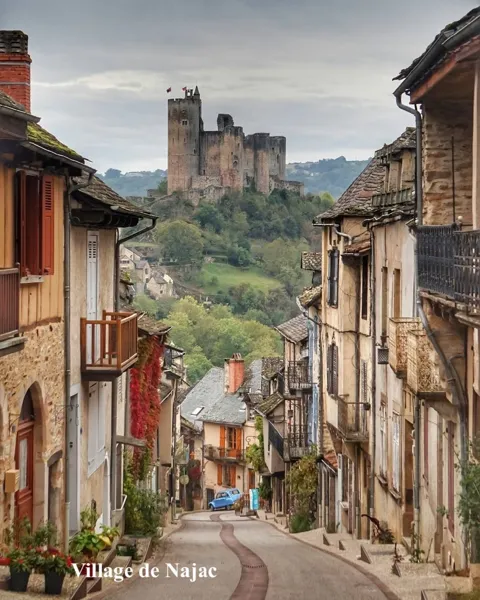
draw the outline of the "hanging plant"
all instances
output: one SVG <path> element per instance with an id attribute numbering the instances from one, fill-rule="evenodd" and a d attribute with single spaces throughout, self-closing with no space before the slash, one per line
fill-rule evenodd
<path id="1" fill-rule="evenodd" d="M 160 361 L 164 348 L 155 337 L 143 338 L 139 343 L 138 360 L 131 372 L 130 383 L 130 400 L 131 434 L 134 438 L 145 440 L 147 448 L 134 448 L 132 471 L 137 480 L 144 480 L 148 474 L 154 445 L 160 420 L 160 398 L 158 389 L 161 377 Z"/>

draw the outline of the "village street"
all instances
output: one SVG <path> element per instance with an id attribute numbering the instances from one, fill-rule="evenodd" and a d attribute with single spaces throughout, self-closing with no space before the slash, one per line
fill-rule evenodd
<path id="1" fill-rule="evenodd" d="M 134 598 L 145 600 L 167 599 L 226 600 L 230 598 L 241 600 L 307 599 L 322 598 L 330 600 L 384 600 L 388 598 L 367 577 L 351 566 L 321 551 L 316 551 L 286 535 L 266 523 L 236 516 L 232 513 L 225 512 L 212 514 L 204 512 L 184 516 L 182 527 L 167 540 L 165 550 L 159 558 L 160 578 L 139 579 L 125 586 L 118 584 L 117 592 L 109 597 L 119 600 Z M 213 579 L 198 579 L 192 583 L 185 578 L 165 577 L 168 563 L 192 568 L 195 562 L 197 569 L 202 566 L 217 568 L 217 576 Z"/>

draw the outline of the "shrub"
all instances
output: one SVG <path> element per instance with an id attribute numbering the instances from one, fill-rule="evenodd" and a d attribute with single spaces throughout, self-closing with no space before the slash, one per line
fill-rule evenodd
<path id="1" fill-rule="evenodd" d="M 311 521 L 308 514 L 302 513 L 297 513 L 292 516 L 290 522 L 290 533 L 299 533 L 311 530 Z"/>

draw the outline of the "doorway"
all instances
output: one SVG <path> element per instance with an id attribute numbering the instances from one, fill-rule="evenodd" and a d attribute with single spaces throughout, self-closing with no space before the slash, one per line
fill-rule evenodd
<path id="1" fill-rule="evenodd" d="M 79 496 L 80 486 L 80 463 L 79 459 L 80 445 L 80 429 L 79 406 L 79 394 L 73 394 L 70 398 L 70 403 L 67 410 L 68 446 L 67 453 L 68 451 L 69 490 L 70 512 L 70 533 L 74 533 L 79 529 L 80 500 Z"/>
<path id="2" fill-rule="evenodd" d="M 31 391 L 29 390 L 24 398 L 21 410 L 17 435 L 15 455 L 15 462 L 19 471 L 19 488 L 15 495 L 15 517 L 18 519 L 28 518 L 29 522 L 33 525 L 34 487 L 34 437 L 35 415 Z"/>
<path id="3" fill-rule="evenodd" d="M 94 321 L 98 319 L 99 276 L 98 254 L 99 242 L 99 236 L 98 232 L 89 232 L 87 234 L 87 280 L 86 284 L 87 292 L 87 320 Z M 99 359 L 99 342 L 100 328 L 93 325 L 87 325 L 87 364 L 91 364 L 95 362 Z M 95 336 L 95 343 L 93 353 L 92 350 L 92 336 Z"/>
<path id="4" fill-rule="evenodd" d="M 413 445 L 413 425 L 409 422 L 405 420 L 404 423 L 404 449 L 405 453 L 404 460 L 405 477 L 404 481 L 405 491 L 405 506 L 403 516 L 403 535 L 409 538 L 412 534 L 412 524 L 414 520 L 413 489 L 414 474 L 413 455 L 414 450 Z"/>

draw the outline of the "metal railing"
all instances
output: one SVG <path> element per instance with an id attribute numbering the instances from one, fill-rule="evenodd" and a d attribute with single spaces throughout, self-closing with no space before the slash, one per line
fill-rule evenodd
<path id="1" fill-rule="evenodd" d="M 284 458 L 284 439 L 280 433 L 270 421 L 268 423 L 268 430 L 269 440 L 270 444 L 274 447 L 282 459 Z"/>
<path id="2" fill-rule="evenodd" d="M 204 452 L 205 458 L 212 460 L 220 460 L 241 461 L 245 461 L 245 450 L 241 449 L 228 448 L 215 446 L 211 445 L 206 445 L 204 448 Z"/>
<path id="3" fill-rule="evenodd" d="M 287 442 L 290 447 L 308 447 L 308 427 L 305 425 L 290 425 L 288 428 L 287 438 Z"/>
<path id="4" fill-rule="evenodd" d="M 368 413 L 365 409 L 363 404 L 359 403 L 351 403 L 347 402 L 341 398 L 338 398 L 338 429 L 347 441 L 366 441 L 368 437 L 367 417 Z"/>
<path id="5" fill-rule="evenodd" d="M 455 296 L 456 300 L 466 305 L 469 313 L 480 313 L 480 230 L 473 231 L 463 231 L 455 233 L 454 264 Z"/>
<path id="6" fill-rule="evenodd" d="M 18 267 L 1 269 L 0 270 L 0 341 L 14 336 L 19 333 L 19 318 L 20 296 L 20 271 Z"/>
<path id="7" fill-rule="evenodd" d="M 135 363 L 138 357 L 138 313 L 117 313 L 104 311 L 102 320 L 91 320 L 81 317 L 81 347 L 82 371 L 86 373 L 96 372 L 106 374 L 119 374 Z"/>
<path id="8" fill-rule="evenodd" d="M 311 376 L 308 361 L 301 361 L 295 362 L 291 361 L 288 365 L 288 384 L 290 389 L 302 389 L 306 388 L 311 387 Z"/>
<path id="9" fill-rule="evenodd" d="M 454 258 L 455 234 L 458 230 L 458 226 L 454 225 L 447 226 L 420 226 L 417 230 L 418 279 L 420 288 L 454 297 L 455 289 Z"/>

